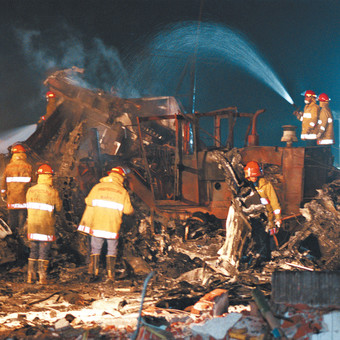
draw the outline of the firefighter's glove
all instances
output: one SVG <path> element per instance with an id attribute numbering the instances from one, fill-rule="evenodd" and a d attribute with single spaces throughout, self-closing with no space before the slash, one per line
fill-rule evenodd
<path id="1" fill-rule="evenodd" d="M 278 233 L 279 228 L 275 227 L 271 228 L 270 227 L 269 232 L 270 236 L 272 236 Z"/>
<path id="2" fill-rule="evenodd" d="M 322 133 L 318 133 L 316 136 L 317 140 L 318 139 L 321 137 Z"/>
<path id="3" fill-rule="evenodd" d="M 282 221 L 281 219 L 277 220 L 276 219 L 275 224 L 276 228 L 279 229 L 281 227 Z"/>
<path id="4" fill-rule="evenodd" d="M 302 116 L 302 113 L 299 111 L 297 110 L 292 113 L 300 120 Z"/>

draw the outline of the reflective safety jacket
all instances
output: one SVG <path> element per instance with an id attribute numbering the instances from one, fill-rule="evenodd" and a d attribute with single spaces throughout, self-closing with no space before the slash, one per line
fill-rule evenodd
<path id="1" fill-rule="evenodd" d="M 331 111 L 329 107 L 329 103 L 327 102 L 320 102 L 320 108 L 321 108 L 318 122 L 318 126 L 317 144 L 320 145 L 329 145 L 334 144 L 334 135 L 333 120 L 333 116 Z"/>
<path id="2" fill-rule="evenodd" d="M 91 229 L 93 218 L 93 213 L 94 209 L 92 206 L 88 205 L 85 208 L 83 215 L 80 222 L 77 230 L 82 233 L 85 234 L 91 234 Z"/>
<path id="3" fill-rule="evenodd" d="M 266 228 L 266 232 L 267 230 L 274 226 L 274 220 L 276 221 L 281 219 L 281 207 L 279 202 L 274 188 L 272 184 L 265 178 L 261 177 L 255 185 L 255 187 L 261 198 L 261 203 L 265 205 L 267 210 L 268 218 L 268 223 Z"/>
<path id="4" fill-rule="evenodd" d="M 46 241 L 48 242 L 55 241 L 55 212 L 61 210 L 62 204 L 57 190 L 52 185 L 52 175 L 48 174 L 42 174 L 38 176 L 38 184 L 30 188 L 27 193 L 27 234 L 28 240 L 35 241 Z"/>
<path id="5" fill-rule="evenodd" d="M 301 140 L 316 140 L 317 128 L 317 124 L 319 116 L 320 109 L 318 105 L 316 104 L 315 99 L 308 104 L 305 105 L 303 114 L 301 118 L 300 119 L 302 122 Z"/>
<path id="6" fill-rule="evenodd" d="M 86 233 L 96 237 L 111 239 L 118 239 L 122 221 L 122 214 L 130 215 L 134 212 L 128 192 L 123 186 L 124 178 L 117 173 L 110 173 L 110 175 L 101 179 L 99 183 L 94 186 L 85 200 L 86 208 L 77 231 Z"/>
<path id="7" fill-rule="evenodd" d="M 26 195 L 27 191 L 31 184 L 33 172 L 32 170 L 32 166 L 28 163 L 26 153 L 13 153 L 10 163 L 6 167 L 2 179 L 1 193 L 2 197 L 7 196 L 7 205 L 8 209 L 21 209 L 26 208 Z"/>
<path id="8" fill-rule="evenodd" d="M 46 114 L 40 118 L 41 119 L 37 122 L 40 124 L 47 120 L 55 111 L 57 107 L 57 98 L 53 97 L 49 97 L 47 104 L 46 110 Z"/>

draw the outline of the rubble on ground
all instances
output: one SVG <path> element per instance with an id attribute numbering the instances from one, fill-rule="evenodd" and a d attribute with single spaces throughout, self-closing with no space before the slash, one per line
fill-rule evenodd
<path id="1" fill-rule="evenodd" d="M 240 151 L 232 148 L 232 132 L 228 137 L 228 147 L 221 149 L 215 137 L 214 148 L 200 149 L 205 145 L 196 139 L 196 150 L 190 150 L 190 125 L 198 129 L 196 120 L 200 115 L 183 115 L 177 102 L 173 97 L 125 99 L 102 92 L 81 88 L 70 80 L 69 73 L 58 72 L 48 78 L 47 82 L 60 98 L 53 113 L 26 142 L 32 163 L 49 162 L 56 170 L 55 182 L 63 202 L 63 210 L 56 220 L 57 241 L 52 246 L 48 276 L 50 283 L 45 286 L 26 283 L 28 246 L 24 230 L 19 235 L 7 233 L 3 223 L 8 219 L 4 202 L 0 202 L 0 339 L 208 339 L 271 339 L 277 331 L 292 339 L 303 339 L 319 333 L 324 336 L 340 333 L 333 321 L 339 319 L 338 292 L 338 274 L 329 279 L 328 271 L 339 271 L 339 179 L 326 185 L 297 213 L 301 198 L 306 196 L 302 189 L 304 184 L 311 193 L 319 183 L 314 177 L 328 158 L 330 152 L 327 148 L 303 149 L 270 147 L 250 149 L 251 155 L 244 151 L 242 157 L 262 156 L 267 178 L 287 195 L 286 209 L 295 213 L 285 220 L 277 236 L 279 244 L 270 261 L 260 263 L 254 260 L 258 251 L 251 240 L 252 223 L 265 223 L 264 207 L 257 200 L 253 186 L 244 180 L 243 168 Z M 135 216 L 125 216 L 119 242 L 115 285 L 105 283 L 105 253 L 101 256 L 99 281 L 90 283 L 87 273 L 89 236 L 78 232 L 77 227 L 85 207 L 84 197 L 107 169 L 125 163 L 134 169 L 134 182 L 130 179 L 130 195 L 135 211 Z M 300 280 L 308 280 L 310 290 L 315 288 L 321 298 L 317 281 L 333 280 L 334 293 L 331 304 L 318 306 L 313 303 L 303 305 L 288 294 Z M 230 122 L 240 115 L 235 106 L 221 110 L 214 118 L 218 127 L 221 119 L 228 117 Z M 313 170 L 305 182 L 301 176 L 307 174 L 305 162 L 307 155 Z M 296 273 L 296 281 L 280 277 L 281 273 Z M 255 289 L 265 303 L 260 306 L 254 297 Z M 229 213 L 229 222 L 224 225 L 230 203 L 235 215 Z M 278 295 L 283 283 L 287 286 L 286 295 Z M 2 154 L 1 168 L 9 160 Z M 224 213 L 218 218 L 208 212 Z M 317 153 L 324 154 L 323 158 L 315 160 Z M 253 120 L 255 114 L 242 113 Z M 317 173 L 323 184 L 326 179 Z M 294 171 L 296 182 L 290 180 Z M 306 279 L 304 273 L 313 274 Z M 321 279 L 313 277 L 319 272 Z"/>
<path id="2" fill-rule="evenodd" d="M 272 297 L 273 274 L 279 272 L 310 273 L 320 273 L 339 270 L 339 185 L 340 181 L 334 181 L 320 190 L 317 197 L 305 205 L 293 231 L 283 229 L 278 235 L 281 247 L 272 253 L 272 260 L 259 267 L 240 261 L 236 276 L 226 273 L 220 265 L 218 252 L 225 243 L 225 226 L 212 216 L 198 214 L 182 222 L 167 220 L 156 214 L 152 222 L 147 208 L 135 195 L 131 195 L 137 211 L 135 218 L 125 220 L 120 246 L 115 287 L 105 284 L 105 262 L 101 263 L 101 281 L 96 283 L 86 283 L 86 262 L 72 254 L 72 249 L 65 249 L 63 243 L 56 243 L 49 270 L 50 285 L 44 286 L 25 284 L 27 267 L 23 262 L 20 267 L 9 254 L 15 254 L 15 238 L 10 234 L 1 240 L 1 254 L 6 254 L 1 265 L 0 324 L 1 339 L 51 338 L 84 339 L 132 339 L 136 330 L 144 279 L 152 271 L 156 272 L 147 287 L 138 339 L 145 339 L 148 333 L 149 338 L 202 339 L 209 336 L 213 339 L 262 339 L 271 337 L 272 331 L 260 312 L 251 294 L 256 287 L 263 293 L 279 320 L 282 329 L 291 340 L 329 331 L 340 332 L 331 322 L 339 316 L 339 306 L 302 306 L 291 301 L 276 303 Z M 219 291 L 219 301 L 206 297 Z M 313 233 L 314 243 L 309 239 Z"/>
<path id="3" fill-rule="evenodd" d="M 311 201 L 307 203 L 301 211 L 305 219 L 303 227 L 291 238 L 287 244 L 287 248 L 292 251 L 296 248 L 305 248 L 304 256 L 321 263 L 319 265 L 330 270 L 339 270 L 340 262 L 340 254 L 339 243 L 340 231 L 339 227 L 340 215 L 339 209 L 340 185 L 340 180 L 336 180 L 328 185 L 324 185 L 322 189 L 318 190 L 318 195 Z M 310 250 L 310 244 L 317 243 L 319 249 L 314 252 Z"/>

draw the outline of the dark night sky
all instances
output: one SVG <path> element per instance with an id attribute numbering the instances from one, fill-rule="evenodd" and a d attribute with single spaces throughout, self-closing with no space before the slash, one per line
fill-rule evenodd
<path id="1" fill-rule="evenodd" d="M 0 81 L 1 85 L 0 102 L 1 132 L 25 125 L 36 123 L 45 110 L 45 88 L 42 83 L 51 69 L 60 69 L 74 66 L 85 67 L 91 85 L 106 90 L 112 85 L 118 86 L 125 97 L 141 95 L 175 95 L 188 54 L 183 53 L 181 38 L 176 45 L 171 40 L 172 27 L 196 27 L 202 3 L 200 37 L 209 40 L 202 30 L 211 25 L 240 33 L 277 76 L 297 106 L 303 107 L 303 97 L 299 94 L 307 89 L 313 89 L 318 93 L 325 92 L 332 98 L 331 109 L 340 113 L 339 55 L 340 51 L 340 0 L 207 0 L 203 1 L 183 0 L 43 0 L 0 0 L 0 46 Z M 203 112 L 234 105 L 241 111 L 250 113 L 265 107 L 266 111 L 259 119 L 258 128 L 261 145 L 280 145 L 281 126 L 288 124 L 301 125 L 292 114 L 293 108 L 285 99 L 246 70 L 214 53 L 213 48 L 208 55 L 198 50 L 197 77 L 197 93 L 196 110 Z M 154 55 L 148 47 L 158 32 L 163 32 L 165 45 Z M 171 52 L 164 52 L 164 46 L 178 46 L 178 50 Z M 185 78 L 180 92 L 186 91 L 190 79 Z M 155 64 L 145 62 L 150 54 L 158 60 Z M 226 40 L 221 36 L 216 45 L 226 44 Z M 136 76 L 143 65 L 143 72 Z"/>

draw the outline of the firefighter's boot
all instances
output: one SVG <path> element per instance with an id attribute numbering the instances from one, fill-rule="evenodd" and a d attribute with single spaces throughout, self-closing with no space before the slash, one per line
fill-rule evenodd
<path id="1" fill-rule="evenodd" d="M 27 279 L 27 283 L 32 284 L 30 283 L 34 283 L 37 279 L 37 275 L 36 271 L 37 269 L 37 264 L 38 260 L 29 258 L 28 261 L 28 266 Z"/>
<path id="2" fill-rule="evenodd" d="M 88 272 L 86 272 L 90 275 L 93 275 L 94 259 L 94 255 L 91 255 L 90 257 L 90 261 L 88 267 Z"/>
<path id="3" fill-rule="evenodd" d="M 47 271 L 49 263 L 49 261 L 47 260 L 43 260 L 39 259 L 38 265 L 39 265 L 38 271 L 39 273 L 39 281 L 38 283 L 43 285 L 47 284 Z"/>
<path id="4" fill-rule="evenodd" d="M 99 279 L 99 271 L 100 259 L 100 255 L 98 254 L 93 254 L 95 255 L 91 255 L 91 258 L 89 266 L 89 274 L 91 275 L 89 281 L 90 282 L 97 282 Z"/>
<path id="5" fill-rule="evenodd" d="M 107 257 L 106 255 L 106 260 L 107 278 L 106 283 L 114 283 L 115 279 L 115 272 L 116 256 L 114 256 L 108 255 Z"/>

